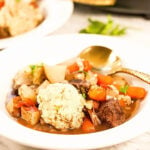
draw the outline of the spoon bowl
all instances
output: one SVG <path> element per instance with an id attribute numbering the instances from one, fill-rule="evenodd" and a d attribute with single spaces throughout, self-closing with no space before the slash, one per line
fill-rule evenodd
<path id="1" fill-rule="evenodd" d="M 149 84 L 150 84 L 150 75 L 142 72 L 127 68 L 122 67 L 122 63 L 120 57 L 119 57 L 109 48 L 102 46 L 91 46 L 86 48 L 79 54 L 80 59 L 81 58 L 85 58 L 83 59 L 88 60 L 96 71 L 101 72 L 107 74 L 113 74 L 118 73 L 120 72 L 129 74 L 134 76 L 140 79 Z"/>

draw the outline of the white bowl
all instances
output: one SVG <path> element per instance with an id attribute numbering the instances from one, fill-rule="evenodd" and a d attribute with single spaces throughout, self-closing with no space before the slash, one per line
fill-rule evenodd
<path id="1" fill-rule="evenodd" d="M 13 37 L 6 38 L 2 39 L 0 39 L 0 49 L 6 48 L 7 47 L 11 45 L 11 44 L 18 43 L 22 40 L 28 39 L 32 40 L 33 38 L 42 37 L 47 35 L 53 32 L 65 24 L 67 20 L 71 17 L 73 10 L 73 2 L 70 0 L 43 0 L 39 3 L 41 4 L 40 7 L 42 9 L 45 16 L 45 18 L 43 22 L 32 30 L 29 31 L 20 35 Z"/>
<path id="2" fill-rule="evenodd" d="M 133 118 L 119 126 L 114 128 L 99 132 L 95 133 L 75 135 L 69 135 L 51 134 L 33 130 L 25 127 L 16 122 L 8 113 L 5 108 L 6 100 L 7 93 L 11 90 L 11 83 L 15 73 L 24 66 L 31 64 L 40 62 L 44 62 L 52 65 L 70 58 L 77 55 L 82 49 L 88 46 L 93 45 L 101 45 L 106 46 L 114 50 L 123 60 L 125 66 L 148 73 L 150 73 L 147 67 L 147 63 L 149 60 L 149 51 L 146 47 L 138 45 L 132 41 L 123 41 L 119 39 L 105 36 L 91 35 L 84 35 L 74 34 L 72 35 L 61 35 L 46 37 L 39 41 L 35 41 L 24 43 L 20 43 L 19 45 L 15 45 L 0 52 L 0 66 L 1 70 L 0 81 L 0 124 L 1 122 L 0 133 L 1 135 L 19 143 L 30 146 L 42 149 L 91 149 L 100 148 L 123 142 L 129 140 L 134 137 L 148 130 L 148 128 L 150 125 L 149 121 L 147 121 L 150 115 L 150 85 L 143 82 L 138 79 L 128 76 L 127 77 L 133 81 L 133 84 L 145 87 L 148 91 L 146 98 L 142 101 L 139 109 L 137 113 Z"/>

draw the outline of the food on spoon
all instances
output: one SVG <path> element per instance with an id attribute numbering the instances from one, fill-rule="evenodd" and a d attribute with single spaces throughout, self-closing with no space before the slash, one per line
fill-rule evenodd
<path id="1" fill-rule="evenodd" d="M 1 0 L 0 3 L 0 38 L 5 38 L 13 36 L 16 36 L 29 31 L 33 29 L 37 26 L 43 21 L 44 17 L 42 10 L 40 10 L 39 4 L 38 0 L 27 0 L 29 1 L 23 0 Z"/>
<path id="2" fill-rule="evenodd" d="M 106 75 L 98 73 L 93 71 L 90 62 L 86 61 L 83 59 L 75 59 L 74 62 L 58 65 L 51 66 L 45 63 L 29 65 L 21 70 L 14 76 L 12 88 L 13 88 L 13 92 L 12 99 L 10 99 L 6 105 L 7 110 L 12 116 L 16 118 L 18 122 L 28 127 L 38 130 L 46 132 L 64 134 L 77 134 L 95 132 L 115 127 L 122 124 L 134 115 L 140 104 L 141 100 L 143 100 L 147 93 L 146 89 L 142 87 L 134 86 L 124 77 L 116 75 Z"/>

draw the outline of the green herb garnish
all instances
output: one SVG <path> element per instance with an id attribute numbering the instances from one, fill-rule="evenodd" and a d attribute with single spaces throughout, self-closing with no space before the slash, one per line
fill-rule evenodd
<path id="1" fill-rule="evenodd" d="M 126 86 L 121 87 L 119 91 L 122 93 L 126 94 L 127 92 L 127 90 L 129 86 L 128 85 L 124 85 Z"/>
<path id="2" fill-rule="evenodd" d="M 92 20 L 91 18 L 88 19 L 89 25 L 85 28 L 79 31 L 81 33 L 97 34 L 108 35 L 114 36 L 118 36 L 126 34 L 126 29 L 127 29 L 126 27 L 122 27 L 118 24 L 115 24 L 111 17 L 111 16 L 106 17 L 108 18 L 107 22 L 105 22 L 107 23 L 96 20 Z"/>
<path id="3" fill-rule="evenodd" d="M 85 76 L 89 75 L 87 74 L 89 73 L 83 70 L 79 70 L 78 73 L 84 73 Z"/>
<path id="4" fill-rule="evenodd" d="M 86 99 L 86 94 L 84 93 L 82 93 L 83 98 Z"/>
<path id="5" fill-rule="evenodd" d="M 30 65 L 31 71 L 33 75 L 35 70 L 35 69 L 39 67 L 42 67 L 43 65 L 44 64 L 41 64 L 37 65 Z"/>

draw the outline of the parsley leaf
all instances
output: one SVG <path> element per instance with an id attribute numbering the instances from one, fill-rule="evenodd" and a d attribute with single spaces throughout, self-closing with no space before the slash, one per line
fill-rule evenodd
<path id="1" fill-rule="evenodd" d="M 42 64 L 38 64 L 34 65 L 30 65 L 31 71 L 33 75 L 34 73 L 34 72 L 38 67 L 42 67 L 44 65 Z"/>
<path id="2" fill-rule="evenodd" d="M 105 22 L 107 23 L 96 20 L 92 20 L 91 18 L 88 19 L 89 25 L 85 28 L 80 30 L 79 32 L 82 33 L 96 34 L 109 35 L 114 36 L 118 36 L 126 34 L 126 29 L 128 28 L 124 27 L 120 27 L 122 26 L 118 24 L 115 24 L 111 17 L 112 16 L 108 16 L 107 18 L 107 22 Z"/>
<path id="3" fill-rule="evenodd" d="M 127 91 L 129 86 L 128 85 L 124 85 L 126 86 L 121 87 L 119 91 L 122 93 L 126 94 Z"/>
<path id="4" fill-rule="evenodd" d="M 95 20 L 93 20 L 89 18 L 88 20 L 89 22 L 89 26 L 88 24 L 87 28 L 80 30 L 80 33 L 90 33 L 99 34 L 99 31 L 100 33 L 103 28 L 104 28 L 105 24 L 102 22 Z"/>
<path id="5" fill-rule="evenodd" d="M 76 71 L 79 73 L 84 73 L 85 76 L 89 75 L 87 74 L 89 73 L 83 70 Z"/>
<path id="6" fill-rule="evenodd" d="M 82 93 L 83 98 L 86 99 L 86 94 L 84 93 Z"/>

